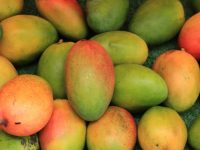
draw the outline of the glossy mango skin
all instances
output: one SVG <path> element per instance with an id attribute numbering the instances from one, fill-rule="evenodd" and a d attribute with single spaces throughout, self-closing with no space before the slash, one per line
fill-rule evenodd
<path id="1" fill-rule="evenodd" d="M 140 120 L 138 124 L 138 135 L 139 143 L 143 150 L 156 150 L 154 149 L 163 150 L 183 150 L 186 144 L 187 140 L 187 128 L 184 122 L 178 113 L 174 110 L 170 108 L 161 106 L 156 106 L 147 110 L 143 115 Z"/>
<path id="2" fill-rule="evenodd" d="M 4 84 L 5 84 L 10 80 L 14 78 L 14 77 L 18 75 L 17 71 L 14 66 L 9 60 L 2 56 L 0 56 L 0 69 L 1 67 L 0 74 L 0 90 L 1 88 Z"/>
<path id="3" fill-rule="evenodd" d="M 54 97 L 55 98 L 66 98 L 65 82 L 64 75 L 64 68 L 67 55 L 70 49 L 74 44 L 73 42 L 63 42 L 59 43 L 53 44 L 47 48 L 41 56 L 39 61 L 38 66 L 37 74 L 47 80 L 51 86 L 53 91 Z"/>
<path id="4" fill-rule="evenodd" d="M 84 147 L 85 143 L 86 129 L 86 125 L 85 121 L 78 116 L 74 111 L 67 100 L 65 99 L 55 99 L 54 102 L 54 108 L 53 113 L 49 121 L 45 127 L 39 132 L 39 140 L 41 145 L 41 149 L 44 150 L 82 150 Z"/>
<path id="5" fill-rule="evenodd" d="M 200 60 L 200 50 L 199 52 L 200 46 L 199 42 L 200 34 L 200 12 L 199 12 L 190 17 L 185 23 L 182 28 L 179 35 L 178 40 L 179 47 L 185 49 L 185 51 L 186 51 L 192 55 L 198 60 Z"/>
<path id="6" fill-rule="evenodd" d="M 92 121 L 96 120 L 101 117 L 106 110 L 111 100 L 113 94 L 115 77 L 114 73 L 114 69 L 111 58 L 109 56 L 101 45 L 95 41 L 91 40 L 83 40 L 78 42 L 73 46 L 68 54 L 65 67 L 65 75 L 66 91 L 70 102 L 75 111 L 85 120 Z"/>
<path id="7" fill-rule="evenodd" d="M 151 69 L 141 65 L 135 64 L 123 64 L 115 66 L 115 73 L 116 79 L 114 93 L 112 99 L 112 104 L 116 105 L 117 106 L 125 108 L 130 111 L 133 112 L 141 112 L 148 108 L 159 104 L 163 102 L 167 97 L 167 95 L 168 91 L 167 86 L 164 80 L 161 76 Z"/>
<path id="8" fill-rule="evenodd" d="M 186 52 L 182 50 L 183 51 L 177 50 L 172 50 L 164 53 L 157 57 L 153 65 L 153 70 L 154 70 L 163 77 L 163 78 L 166 82 L 168 89 L 168 96 L 165 102 L 166 105 L 174 109 L 179 112 L 181 112 L 185 111 L 193 106 L 197 99 L 199 94 L 200 72 L 198 63 L 193 56 Z"/>
<path id="9" fill-rule="evenodd" d="M 136 123 L 132 115 L 127 110 L 120 107 L 114 106 L 110 106 L 102 117 L 98 120 L 94 122 L 90 122 L 87 129 L 87 144 L 88 150 L 133 150 L 136 142 Z"/>
<path id="10" fill-rule="evenodd" d="M 183 7 L 180 1 L 178 0 L 146 0 L 136 11 L 133 15 L 130 21 L 129 26 L 129 31 L 130 31 L 138 35 L 145 40 L 148 44 L 152 45 L 156 45 L 161 44 L 173 38 L 178 32 L 182 26 L 185 20 L 184 11 Z"/>
<path id="11" fill-rule="evenodd" d="M 108 31 L 112 31 L 117 30 L 122 26 L 126 19 L 129 7 L 129 0 L 87 0 L 86 3 L 87 21 L 88 24 L 90 28 L 94 30 L 95 32 L 100 33 Z"/>
<path id="12" fill-rule="evenodd" d="M 200 136 L 200 117 L 197 117 L 192 123 L 191 127 L 189 128 L 188 137 L 188 141 L 191 147 L 192 146 L 195 150 L 199 150 L 200 148 L 200 140 L 199 142 Z"/>
<path id="13" fill-rule="evenodd" d="M 40 17 L 32 15 L 18 15 L 11 17 L 4 20 L 0 23 L 2 27 L 3 33 L 3 35 L 0 41 L 0 54 L 6 57 L 13 63 L 19 65 L 24 65 L 29 63 L 36 59 L 46 48 L 57 40 L 57 33 L 53 25 L 44 19 Z"/>
<path id="14" fill-rule="evenodd" d="M 114 65 L 129 63 L 143 64 L 146 60 L 148 56 L 148 48 L 146 42 L 141 38 L 135 34 L 125 31 L 109 31 L 111 32 L 107 32 L 96 35 L 90 39 L 92 39 L 95 40 L 101 44 L 106 50 L 109 54 L 113 61 Z"/>
<path id="15" fill-rule="evenodd" d="M 2 20 L 15 15 L 21 12 L 23 8 L 24 0 L 0 0 L 0 21 L 2 21 Z"/>
<path id="16" fill-rule="evenodd" d="M 51 22 L 62 35 L 73 40 L 77 40 L 81 39 L 86 38 L 87 34 L 87 27 L 83 11 L 80 5 L 77 0 L 35 0 L 38 11 L 48 20 Z"/>

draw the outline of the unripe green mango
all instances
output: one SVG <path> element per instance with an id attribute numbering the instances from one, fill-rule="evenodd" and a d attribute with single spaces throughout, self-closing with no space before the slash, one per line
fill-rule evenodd
<path id="1" fill-rule="evenodd" d="M 55 44 L 53 44 L 47 48 L 41 56 L 38 65 L 38 69 L 37 71 L 38 75 L 42 77 L 48 81 L 52 88 L 54 96 L 54 98 L 66 98 L 65 86 L 64 79 L 64 67 L 67 55 L 70 49 L 73 45 L 75 43 L 71 42 L 59 42 Z"/>
<path id="2" fill-rule="evenodd" d="M 44 19 L 40 17 L 31 15 L 17 15 L 6 19 L 1 22 L 3 33 L 2 39 L 0 41 L 0 54 L 8 58 L 11 62 L 19 65 L 23 65 L 29 63 L 37 58 L 50 44 L 54 43 L 57 39 L 57 33 L 53 25 Z"/>
<path id="3" fill-rule="evenodd" d="M 160 44 L 169 40 L 173 38 L 178 32 L 182 26 L 185 20 L 183 7 L 180 1 L 178 0 L 146 0 L 137 10 L 133 15 L 131 20 L 129 24 L 129 31 L 130 31 L 138 35 L 144 39 L 148 44 L 153 45 Z"/>
<path id="4" fill-rule="evenodd" d="M 37 135 L 35 135 L 24 137 L 19 137 L 10 135 L 6 133 L 1 130 L 0 131 L 0 149 L 3 150 L 39 150 L 39 144 Z"/>
<path id="5" fill-rule="evenodd" d="M 115 66 L 115 72 L 116 80 L 114 92 L 113 96 L 112 101 L 113 104 L 127 109 L 132 112 L 138 112 L 142 111 L 147 108 L 150 107 L 157 105 L 163 102 L 167 97 L 168 90 L 165 82 L 161 77 L 161 76 L 149 68 L 146 67 L 141 65 L 135 64 L 123 64 Z"/>
<path id="6" fill-rule="evenodd" d="M 199 141 L 200 137 L 200 117 L 197 117 L 192 123 L 191 127 L 189 129 L 188 141 L 189 143 L 192 147 L 193 148 L 196 150 L 200 150 L 200 139 Z"/>
<path id="7" fill-rule="evenodd" d="M 95 31 L 95 32 L 100 33 L 108 31 L 111 31 L 119 29 L 123 24 L 125 22 L 129 7 L 129 0 L 87 0 L 86 3 L 87 20 L 89 27 Z"/>
<path id="8" fill-rule="evenodd" d="M 112 60 L 115 65 L 127 63 L 131 63 L 142 64 L 146 61 L 148 54 L 148 49 L 147 45 L 143 39 L 142 39 L 138 36 L 130 32 L 124 31 L 109 31 L 111 32 L 107 32 L 99 34 L 91 38 L 94 40 L 100 43 L 105 49 L 109 54 L 112 59 Z"/>
<path id="9" fill-rule="evenodd" d="M 83 40 L 78 42 L 71 48 L 69 52 L 66 60 L 65 71 L 65 79 L 67 95 L 71 105 L 74 109 L 79 115 L 81 117 L 85 120 L 89 121 L 93 121 L 99 119 L 103 114 L 106 110 L 111 100 L 113 94 L 115 77 L 114 74 L 114 69 L 111 58 L 109 56 L 101 45 L 95 41 L 91 40 Z"/>
<path id="10" fill-rule="evenodd" d="M 2 20 L 15 15 L 21 12 L 23 8 L 24 0 L 0 0 L 0 21 L 2 21 Z"/>
<path id="11" fill-rule="evenodd" d="M 87 34 L 87 27 L 85 17 L 83 13 L 83 11 L 80 5 L 77 0 L 35 0 L 38 11 L 55 26 L 58 31 L 64 36 L 73 40 L 77 40 L 81 39 L 86 38 Z"/>

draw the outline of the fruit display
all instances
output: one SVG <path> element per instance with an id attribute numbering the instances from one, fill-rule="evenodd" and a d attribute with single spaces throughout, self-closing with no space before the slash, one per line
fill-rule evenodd
<path id="1" fill-rule="evenodd" d="M 200 23 L 199 0 L 13 0 L 0 0 L 0 150 L 194 150 L 200 150 L 200 134 L 200 67 L 199 63 L 200 57 L 200 44 L 199 39 Z"/>

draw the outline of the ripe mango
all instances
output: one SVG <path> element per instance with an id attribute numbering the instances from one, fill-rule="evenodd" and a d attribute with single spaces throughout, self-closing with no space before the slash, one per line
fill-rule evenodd
<path id="1" fill-rule="evenodd" d="M 199 141 L 200 137 L 200 117 L 197 117 L 192 123 L 191 127 L 189 129 L 188 141 L 190 145 L 191 146 L 196 150 L 200 150 L 200 139 Z"/>
<path id="2" fill-rule="evenodd" d="M 74 109 L 83 119 L 88 121 L 92 121 L 96 120 L 101 117 L 106 110 L 111 100 L 113 94 L 115 77 L 114 73 L 114 69 L 111 58 L 109 56 L 101 45 L 95 41 L 91 40 L 83 40 L 78 42 L 73 46 L 69 52 L 66 60 L 65 71 L 65 79 L 67 95 L 71 105 Z"/>
<path id="3" fill-rule="evenodd" d="M 4 20 L 0 23 L 2 27 L 3 33 L 3 35 L 0 41 L 0 54 L 6 57 L 12 62 L 18 65 L 24 65 L 31 62 L 37 58 L 50 44 L 54 43 L 57 39 L 57 33 L 53 25 L 44 19 L 40 17 L 31 15 L 17 15 L 12 17 L 11 17 Z"/>
<path id="4" fill-rule="evenodd" d="M 95 32 L 100 33 L 108 31 L 111 31 L 119 29 L 122 26 L 126 19 L 129 7 L 129 0 L 87 0 L 86 3 L 87 21 L 88 24 L 90 28 L 94 30 Z"/>
<path id="5" fill-rule="evenodd" d="M 185 145 L 187 141 L 187 129 L 185 123 L 176 111 L 172 109 L 167 107 L 155 106 L 146 111 L 141 118 L 138 125 L 138 135 L 139 143 L 143 150 L 184 150 Z"/>
<path id="6" fill-rule="evenodd" d="M 39 61 L 38 66 L 37 74 L 47 80 L 51 86 L 53 91 L 54 97 L 55 98 L 66 98 L 64 72 L 64 67 L 67 55 L 70 49 L 74 44 L 73 42 L 59 42 L 55 44 L 53 44 L 47 48 L 41 56 Z"/>
<path id="7" fill-rule="evenodd" d="M 38 11 L 55 26 L 58 31 L 64 36 L 71 39 L 76 40 L 86 38 L 87 34 L 87 29 L 86 20 L 85 22 L 83 11 L 80 5 L 77 0 L 35 0 Z"/>
<path id="8" fill-rule="evenodd" d="M 24 0 L 0 0 L 0 21 L 2 21 L 2 20 L 15 15 L 21 12 L 23 8 Z"/>
<path id="9" fill-rule="evenodd" d="M 199 12 L 190 17 L 185 23 L 182 28 L 179 35 L 178 40 L 179 47 L 183 49 L 192 55 L 198 60 L 200 60 L 200 50 L 199 52 L 200 46 L 199 40 L 200 36 L 200 12 Z"/>
<path id="10" fill-rule="evenodd" d="M 134 119 L 132 115 L 125 109 L 115 106 L 110 106 L 103 116 L 98 120 L 94 122 L 90 122 L 87 129 L 87 144 L 88 150 L 133 150 L 134 147 L 136 142 L 136 124 Z"/>
<path id="11" fill-rule="evenodd" d="M 6 133 L 1 130 L 0 131 L 0 140 L 1 138 L 0 142 L 1 150 L 39 150 L 39 143 L 37 135 L 33 135 L 24 137 L 19 137 L 10 135 Z"/>
<path id="12" fill-rule="evenodd" d="M 1 67 L 0 72 L 0 90 L 1 88 L 4 84 L 5 84 L 10 80 L 16 76 L 17 76 L 18 73 L 17 72 L 15 68 L 11 62 L 9 60 L 2 56 L 0 56 L 0 69 Z"/>
<path id="13" fill-rule="evenodd" d="M 55 100 L 54 101 L 54 108 L 53 113 L 49 121 L 45 127 L 39 132 L 39 137 L 41 148 L 43 150 L 83 150 L 85 143 L 86 129 L 86 125 L 85 121 L 80 118 L 74 111 L 71 107 L 69 103 L 70 102 L 63 99 L 57 99 Z"/>
<path id="14" fill-rule="evenodd" d="M 182 4 L 179 0 L 146 0 L 136 11 L 133 15 L 131 20 L 129 24 L 129 31 L 130 31 L 138 35 L 145 40 L 148 44 L 153 45 L 155 45 L 163 43 L 173 38 L 178 32 L 182 26 L 185 20 L 184 14 L 184 10 Z"/>
<path id="15" fill-rule="evenodd" d="M 113 96 L 112 101 L 113 104 L 127 109 L 130 111 L 135 112 L 140 112 L 149 107 L 157 105 L 163 102 L 167 97 L 168 90 L 165 82 L 161 76 L 149 68 L 146 67 L 141 65 L 135 64 L 123 64 L 115 66 L 115 72 L 116 80 L 114 92 Z"/>
<path id="16" fill-rule="evenodd" d="M 168 87 L 168 96 L 164 104 L 174 109 L 179 112 L 182 112 L 190 108 L 191 108 L 198 98 L 200 85 L 200 72 L 198 63 L 193 56 L 188 53 L 184 51 L 175 50 L 171 50 L 164 53 L 157 57 L 153 65 L 153 69 L 159 74 L 161 75 L 166 82 L 166 83 Z"/>
<path id="17" fill-rule="evenodd" d="M 124 31 L 109 31 L 111 32 L 107 32 L 96 35 L 97 36 L 92 37 L 92 39 L 100 43 L 105 49 L 109 54 L 114 64 L 115 65 L 127 63 L 131 63 L 142 64 L 146 61 L 148 54 L 148 49 L 147 45 L 143 39 L 142 39 L 138 36 L 137 35 L 130 32 Z"/>

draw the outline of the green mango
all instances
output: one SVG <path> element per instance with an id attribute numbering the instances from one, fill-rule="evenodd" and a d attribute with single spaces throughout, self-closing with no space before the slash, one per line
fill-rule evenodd
<path id="1" fill-rule="evenodd" d="M 163 102 L 167 97 L 168 91 L 167 86 L 165 82 L 161 76 L 149 68 L 146 67 L 141 65 L 135 64 L 123 64 L 115 66 L 115 77 L 116 75 L 115 87 L 113 96 L 112 101 L 113 104 L 127 109 L 128 110 L 132 112 L 140 112 L 149 107 L 151 107 L 159 104 Z"/>
<path id="2" fill-rule="evenodd" d="M 199 141 L 200 137 L 200 117 L 197 117 L 192 123 L 191 127 L 189 129 L 188 141 L 191 146 L 196 150 L 200 150 L 200 139 Z"/>
<path id="3" fill-rule="evenodd" d="M 0 21 L 2 21 L 2 20 L 15 15 L 21 12 L 23 8 L 24 0 L 0 0 Z"/>
<path id="4" fill-rule="evenodd" d="M 146 0 L 136 11 L 133 15 L 129 24 L 129 31 L 130 31 L 138 35 L 144 39 L 148 44 L 153 45 L 157 45 L 165 42 L 173 38 L 179 31 L 183 24 L 185 20 L 184 11 L 182 4 L 179 0 Z"/>
<path id="5" fill-rule="evenodd" d="M 87 0 L 86 3 L 87 20 L 89 27 L 95 31 L 95 32 L 100 33 L 108 31 L 111 31 L 119 29 L 123 24 L 125 22 L 129 7 L 129 0 Z"/>
<path id="6" fill-rule="evenodd" d="M 191 0 L 192 5 L 195 11 L 199 12 L 200 10 L 200 0 Z"/>
<path id="7" fill-rule="evenodd" d="M 54 97 L 55 98 L 66 98 L 65 86 L 64 81 L 64 67 L 67 55 L 70 49 L 73 45 L 75 43 L 71 42 L 58 42 L 60 43 L 53 44 L 47 48 L 41 56 L 39 61 L 38 66 L 37 74 L 47 80 L 51 86 L 53 91 Z"/>
<path id="8" fill-rule="evenodd" d="M 11 17 L 4 20 L 0 23 L 2 27 L 3 32 L 3 36 L 1 40 L 0 41 L 0 54 L 6 57 L 13 63 L 19 65 L 24 65 L 31 62 L 37 58 L 46 48 L 57 40 L 57 34 L 56 30 L 51 23 L 40 17 L 31 15 L 17 15 L 12 17 Z"/>
<path id="9" fill-rule="evenodd" d="M 37 135 L 35 135 L 24 137 L 19 137 L 10 135 L 0 130 L 0 149 L 3 150 L 39 150 L 39 144 Z"/>
<path id="10" fill-rule="evenodd" d="M 87 121 L 91 121 L 98 120 L 104 113 L 107 109 L 110 103 L 113 94 L 115 78 L 114 71 L 114 67 L 111 59 L 104 49 L 100 44 L 93 40 L 82 40 L 74 44 L 74 45 L 70 50 L 67 56 L 65 67 L 65 84 L 67 94 L 69 101 L 73 108 L 80 117 Z"/>
<path id="11" fill-rule="evenodd" d="M 91 38 L 94 40 L 100 43 L 105 49 L 109 54 L 112 59 L 112 60 L 115 65 L 127 63 L 131 63 L 142 64 L 146 61 L 148 54 L 148 49 L 147 45 L 143 39 L 142 39 L 138 36 L 130 32 L 124 31 L 109 31 L 111 32 L 107 32 L 99 34 Z"/>

